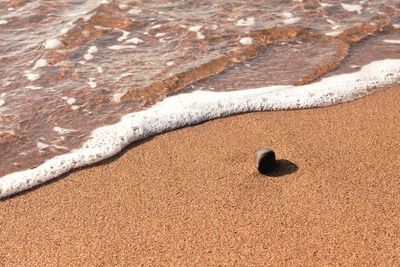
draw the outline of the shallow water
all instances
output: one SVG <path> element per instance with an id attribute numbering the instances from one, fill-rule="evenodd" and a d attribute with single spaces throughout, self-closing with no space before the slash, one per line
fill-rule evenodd
<path id="1" fill-rule="evenodd" d="M 113 1 L 97 0 L 85 1 L 75 0 L 53 1 L 49 0 L 23 1 L 7 0 L 0 3 L 0 149 L 0 176 L 16 171 L 34 167 L 53 157 L 80 147 L 95 128 L 117 122 L 124 114 L 148 108 L 168 96 L 197 90 L 228 91 L 286 84 L 302 85 L 329 76 L 357 71 L 364 65 L 377 60 L 400 57 L 400 1 L 353 1 L 343 5 L 336 1 L 206 1 Z"/>

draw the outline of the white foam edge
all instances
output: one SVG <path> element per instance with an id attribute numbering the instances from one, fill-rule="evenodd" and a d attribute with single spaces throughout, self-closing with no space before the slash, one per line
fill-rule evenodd
<path id="1" fill-rule="evenodd" d="M 272 86 L 255 89 L 226 92 L 197 91 L 169 97 L 148 109 L 128 114 L 122 117 L 120 122 L 99 128 L 93 131 L 89 140 L 84 143 L 82 147 L 65 154 L 52 158 L 35 168 L 11 173 L 0 178 L 0 199 L 39 185 L 68 172 L 73 169 L 92 164 L 113 156 L 120 152 L 123 148 L 132 143 L 160 133 L 205 121 L 212 119 L 245 112 L 275 110 L 321 107 L 353 100 L 376 91 L 380 88 L 399 83 L 400 79 L 400 59 L 388 59 L 373 62 L 363 67 L 357 72 L 328 77 L 313 83 L 301 86 Z"/>

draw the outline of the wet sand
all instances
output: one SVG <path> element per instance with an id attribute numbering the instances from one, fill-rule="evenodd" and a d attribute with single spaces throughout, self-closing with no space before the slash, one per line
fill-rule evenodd
<path id="1" fill-rule="evenodd" d="M 157 136 L 137 146 L 133 146 L 120 156 L 99 165 L 76 171 L 37 189 L 0 202 L 0 263 L 6 265 L 29 265 L 33 266 L 56 265 L 218 265 L 303 264 L 398 265 L 400 252 L 400 114 L 400 86 L 380 92 L 353 102 L 320 109 L 253 113 L 216 120 Z M 273 147 L 282 163 L 282 169 L 272 177 L 262 176 L 255 172 L 255 150 L 265 146 Z"/>

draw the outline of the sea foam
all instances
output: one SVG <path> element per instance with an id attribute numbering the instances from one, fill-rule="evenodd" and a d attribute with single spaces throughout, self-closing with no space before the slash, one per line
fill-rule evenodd
<path id="1" fill-rule="evenodd" d="M 115 124 L 99 128 L 93 131 L 90 139 L 79 149 L 74 150 L 69 153 L 57 156 L 32 169 L 11 173 L 0 178 L 0 199 L 41 184 L 76 168 L 95 163 L 118 153 L 129 144 L 159 133 L 217 118 L 235 114 L 253 111 L 309 108 L 314 107 L 321 107 L 352 100 L 371 93 L 381 88 L 398 83 L 400 79 L 400 59 L 388 59 L 380 61 L 373 62 L 363 67 L 357 72 L 328 77 L 316 82 L 301 86 L 274 86 L 230 92 L 221 92 L 199 91 L 169 97 L 148 109 L 128 114 L 122 117 L 121 121 Z"/>

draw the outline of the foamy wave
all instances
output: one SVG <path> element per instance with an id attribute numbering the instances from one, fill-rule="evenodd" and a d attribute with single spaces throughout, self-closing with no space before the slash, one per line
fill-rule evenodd
<path id="1" fill-rule="evenodd" d="M 317 82 L 302 86 L 275 86 L 232 92 L 215 92 L 199 91 L 170 97 L 146 110 L 129 114 L 123 117 L 119 123 L 99 128 L 92 132 L 91 138 L 80 148 L 69 153 L 52 158 L 36 168 L 13 173 L 0 178 L 0 199 L 39 185 L 71 170 L 79 167 L 95 163 L 118 153 L 130 143 L 170 130 L 216 118 L 234 114 L 253 111 L 270 110 L 293 109 L 320 107 L 348 101 L 355 99 L 373 92 L 380 88 L 400 82 L 400 60 L 393 59 L 373 62 L 361 68 L 358 72 L 329 77 Z"/>

